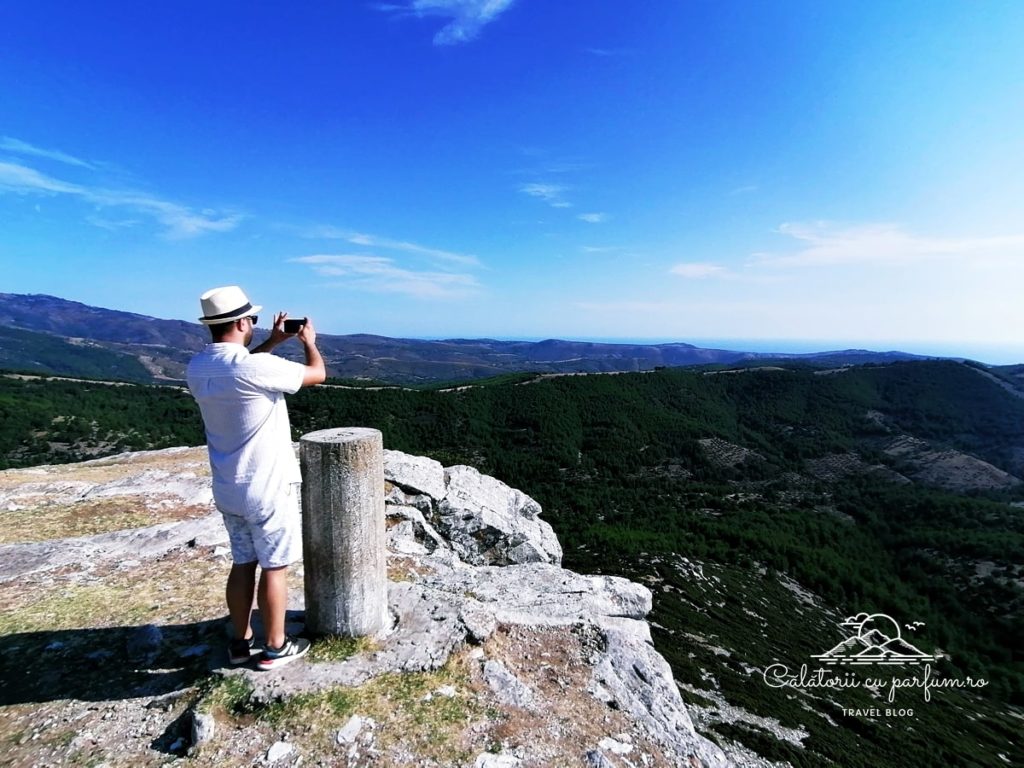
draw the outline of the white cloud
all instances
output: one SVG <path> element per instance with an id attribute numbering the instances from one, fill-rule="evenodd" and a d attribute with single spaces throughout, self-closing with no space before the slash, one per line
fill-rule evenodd
<path id="1" fill-rule="evenodd" d="M 681 263 L 672 267 L 669 271 L 673 274 L 692 279 L 702 279 L 712 277 L 721 277 L 726 275 L 728 271 L 723 266 L 707 263 Z"/>
<path id="2" fill-rule="evenodd" d="M 481 262 L 475 255 L 463 254 L 434 248 L 406 241 L 401 241 L 329 226 L 315 227 L 307 233 L 308 237 L 343 240 L 356 245 L 402 251 L 468 267 L 481 267 Z"/>
<path id="3" fill-rule="evenodd" d="M 26 166 L 0 162 L 0 192 L 50 195 L 63 194 L 76 197 L 100 208 L 123 208 L 150 216 L 165 227 L 165 236 L 174 239 L 188 238 L 208 232 L 222 232 L 234 229 L 242 219 L 241 214 L 222 214 L 207 208 L 198 212 L 185 206 L 160 199 L 148 194 L 119 190 L 112 190 L 69 183 L 46 175 Z"/>
<path id="4" fill-rule="evenodd" d="M 588 223 L 601 223 L 607 220 L 607 214 L 602 212 L 594 212 L 592 213 L 583 213 L 578 215 L 577 218 Z"/>
<path id="5" fill-rule="evenodd" d="M 346 287 L 378 293 L 397 293 L 425 299 L 444 299 L 464 297 L 478 292 L 479 284 L 472 275 L 447 272 L 416 271 L 400 266 L 391 258 L 364 254 L 316 254 L 290 259 L 291 262 L 308 265 L 320 276 L 334 278 L 346 278 L 342 284 Z"/>
<path id="6" fill-rule="evenodd" d="M 965 238 L 933 237 L 910 234 L 895 224 L 877 223 L 838 228 L 827 222 L 784 223 L 778 228 L 778 232 L 795 240 L 800 244 L 799 250 L 787 253 L 754 253 L 755 263 L 774 267 L 804 267 L 867 264 L 895 265 L 933 261 L 965 260 L 986 257 L 1024 256 L 1024 234 Z"/>
<path id="7" fill-rule="evenodd" d="M 493 21 L 513 4 L 514 0 L 408 0 L 404 3 L 377 3 L 376 9 L 401 16 L 430 17 L 440 17 L 449 21 L 434 35 L 433 41 L 435 45 L 452 45 L 464 43 L 476 38 L 484 26 Z"/>
<path id="8" fill-rule="evenodd" d="M 240 214 L 220 214 L 210 208 L 197 212 L 185 206 L 162 200 L 145 194 L 97 189 L 87 191 L 83 197 L 102 207 L 125 207 L 153 217 L 166 228 L 165 235 L 173 239 L 184 239 L 210 232 L 223 232 L 233 230 L 243 218 Z"/>
<path id="9" fill-rule="evenodd" d="M 562 195 L 569 188 L 563 185 L 544 183 L 528 183 L 520 186 L 518 190 L 525 194 L 542 200 L 553 207 L 560 208 L 571 207 L 572 204 L 564 200 Z"/>
<path id="10" fill-rule="evenodd" d="M 17 154 L 47 158 L 70 165 L 92 169 L 95 165 L 58 150 L 51 150 L 40 148 L 15 138 L 5 136 L 0 138 L 0 149 Z"/>
<path id="11" fill-rule="evenodd" d="M 31 168 L 18 164 L 0 162 L 0 190 L 22 194 L 65 194 L 82 195 L 86 192 L 83 187 L 58 180 L 41 173 Z"/>

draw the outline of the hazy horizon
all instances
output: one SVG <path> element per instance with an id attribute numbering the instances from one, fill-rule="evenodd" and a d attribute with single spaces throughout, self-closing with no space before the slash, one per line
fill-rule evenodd
<path id="1" fill-rule="evenodd" d="M 747 352 L 791 354 L 799 354 L 851 350 L 867 350 L 875 352 L 900 352 L 928 357 L 962 358 L 992 365 L 1006 365 L 1024 362 L 1024 346 L 992 346 L 934 342 L 845 340 L 690 338 L 664 337 L 582 337 L 553 334 L 534 336 L 501 335 L 487 336 L 460 334 L 445 336 L 422 336 L 407 334 L 399 334 L 394 337 L 425 340 L 465 339 L 469 340 L 486 338 L 502 341 L 538 342 L 550 339 L 590 343 L 654 345 L 680 343 L 705 348 Z"/>

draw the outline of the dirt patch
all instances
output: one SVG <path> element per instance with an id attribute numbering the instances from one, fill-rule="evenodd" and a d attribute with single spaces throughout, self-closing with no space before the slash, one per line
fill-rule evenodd
<path id="1" fill-rule="evenodd" d="M 1020 479 L 974 456 L 952 449 L 935 449 L 924 441 L 907 435 L 901 435 L 888 442 L 884 449 L 888 455 L 905 461 L 911 468 L 909 475 L 916 481 L 959 492 L 971 490 L 994 490 L 1011 488 L 1021 484 Z"/>
<path id="2" fill-rule="evenodd" d="M 704 450 L 709 462 L 717 466 L 728 467 L 734 467 L 751 459 L 764 460 L 764 456 L 755 451 L 729 442 L 719 438 L 706 438 L 698 441 Z"/>

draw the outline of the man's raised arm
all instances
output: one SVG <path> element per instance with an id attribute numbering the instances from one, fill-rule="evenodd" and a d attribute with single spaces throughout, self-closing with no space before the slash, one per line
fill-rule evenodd
<path id="1" fill-rule="evenodd" d="M 275 315 L 270 337 L 252 350 L 252 354 L 261 353 L 268 353 L 281 343 L 292 337 L 297 337 L 304 349 L 306 359 L 305 366 L 306 370 L 302 382 L 303 387 L 313 386 L 323 383 L 326 378 L 326 369 L 324 361 L 315 343 L 316 333 L 312 321 L 307 317 L 305 323 L 297 334 L 288 333 L 284 332 L 284 323 L 288 313 L 282 312 Z"/>
<path id="2" fill-rule="evenodd" d="M 303 346 L 306 358 L 306 370 L 303 380 L 303 387 L 313 386 L 323 383 L 326 378 L 326 369 L 324 361 L 315 343 L 316 333 L 311 320 L 307 318 L 306 322 L 297 335 Z"/>

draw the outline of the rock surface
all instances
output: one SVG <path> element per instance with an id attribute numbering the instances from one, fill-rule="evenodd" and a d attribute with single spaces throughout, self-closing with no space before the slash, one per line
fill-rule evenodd
<path id="1" fill-rule="evenodd" d="M 445 469 L 446 493 L 439 505 L 437 523 L 438 530 L 447 537 L 455 551 L 466 561 L 476 565 L 487 564 L 502 565 L 534 562 L 561 563 L 561 547 L 550 525 L 539 519 L 541 506 L 528 496 L 469 466 L 455 466 Z"/>
<path id="2" fill-rule="evenodd" d="M 444 468 L 436 460 L 385 450 L 385 478 L 392 487 L 387 490 L 386 503 L 389 517 L 401 519 L 389 535 L 391 547 L 409 554 L 432 552 L 439 546 L 454 550 L 463 561 L 476 565 L 503 565 L 536 562 L 560 564 L 562 556 L 561 547 L 549 523 L 539 519 L 542 510 L 537 502 L 525 494 L 471 467 L 461 465 Z"/>
<path id="3" fill-rule="evenodd" d="M 73 739 L 55 726 L 52 743 L 29 737 L 12 747 L 14 763 L 159 765 L 188 751 L 198 765 L 288 764 L 467 766 L 621 765 L 718 767 L 732 764 L 717 746 L 696 732 L 665 659 L 654 649 L 646 620 L 653 599 L 648 588 L 618 577 L 581 575 L 559 567 L 561 549 L 538 504 L 523 493 L 467 467 L 444 468 L 430 460 L 387 451 L 387 512 L 391 524 L 388 601 L 394 627 L 361 650 L 340 660 L 309 658 L 271 673 L 226 668 L 222 599 L 226 535 L 212 507 L 201 517 L 85 537 L 4 545 L 0 550 L 5 565 L 0 598 L 31 621 L 33 601 L 55 601 L 68 592 L 101 596 L 94 613 L 66 619 L 68 629 L 23 631 L 20 641 L 47 670 L 39 679 L 4 668 L 0 732 L 46 734 L 32 723 L 74 723 Z M 322 738 L 272 727 L 251 718 L 215 727 L 226 711 L 189 716 L 209 679 L 246 692 L 245 707 L 252 711 L 351 690 L 362 708 L 324 722 Z M 153 493 L 154 471 L 173 478 L 197 453 L 178 451 L 106 459 L 106 470 L 118 472 L 118 493 L 141 502 Z M 119 640 L 138 666 L 114 680 L 95 654 L 108 646 L 103 633 Z M 52 468 L 69 497 L 83 490 L 72 470 Z M 299 579 L 290 590 L 290 620 L 302 620 L 303 593 Z M 76 683 L 58 676 L 60 662 L 96 676 Z M 424 689 L 408 700 L 399 695 L 400 679 L 423 680 Z M 377 706 L 370 692 L 383 685 L 399 686 Z M 17 495 L 14 478 L 0 471 L 0 488 Z M 28 477 L 44 487 L 51 479 L 47 468 Z M 205 660 L 194 648 L 210 648 Z M 330 708 L 317 710 L 318 724 Z"/>

